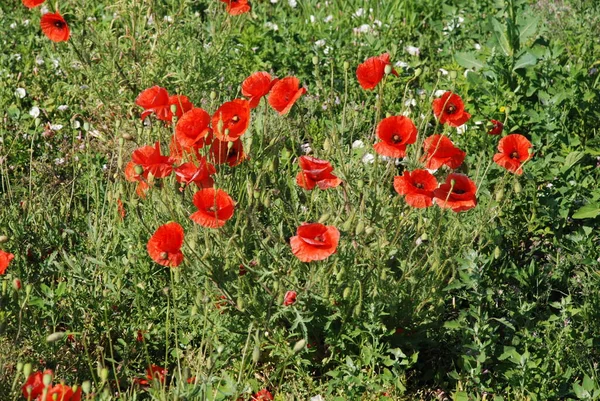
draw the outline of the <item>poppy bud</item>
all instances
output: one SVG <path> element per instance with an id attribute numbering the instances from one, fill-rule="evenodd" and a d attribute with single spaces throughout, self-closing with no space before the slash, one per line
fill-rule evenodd
<path id="1" fill-rule="evenodd" d="M 243 297 L 239 296 L 238 295 L 237 302 L 237 309 L 243 312 L 245 304 Z"/>
<path id="2" fill-rule="evenodd" d="M 210 95 L 210 99 L 212 100 L 215 100 L 217 95 L 215 91 L 211 91 L 209 97 Z"/>
<path id="3" fill-rule="evenodd" d="M 358 317 L 361 314 L 362 310 L 362 305 L 359 303 L 354 307 L 353 314 L 354 317 Z"/>
<path id="4" fill-rule="evenodd" d="M 389 75 L 392 71 L 393 68 L 392 68 L 391 64 L 386 64 L 384 68 L 384 73 L 387 75 Z"/>
<path id="5" fill-rule="evenodd" d="M 522 191 L 522 187 L 520 183 L 518 182 L 520 181 L 515 181 L 514 186 L 514 190 L 516 194 L 517 192 L 517 194 L 521 192 Z"/>
<path id="6" fill-rule="evenodd" d="M 306 344 L 306 340 L 304 339 L 300 339 L 302 340 L 297 341 L 294 346 L 293 349 L 294 353 L 298 353 L 299 352 L 304 348 Z"/>
<path id="7" fill-rule="evenodd" d="M 17 373 L 20 373 L 21 372 L 23 368 L 23 364 L 22 362 L 18 362 L 16 366 Z"/>
<path id="8" fill-rule="evenodd" d="M 373 227 L 369 226 L 365 228 L 365 234 L 366 236 L 370 236 L 375 230 Z"/>
<path id="9" fill-rule="evenodd" d="M 230 132 L 229 128 L 226 128 L 223 135 L 228 136 Z M 232 145 L 233 147 L 233 142 L 228 142 L 228 149 L 231 149 Z"/>
<path id="10" fill-rule="evenodd" d="M 327 213 L 323 214 L 319 219 L 318 222 L 322 224 L 326 222 L 329 219 L 330 215 L 329 213 Z"/>
<path id="11" fill-rule="evenodd" d="M 381 273 L 380 274 L 380 280 L 382 281 L 386 281 L 387 277 L 387 269 L 382 269 Z"/>
<path id="12" fill-rule="evenodd" d="M 260 349 L 258 345 L 255 345 L 252 354 L 252 360 L 256 365 L 260 359 Z"/>
<path id="13" fill-rule="evenodd" d="M 45 373 L 43 376 L 43 377 L 42 381 L 45 387 L 51 386 L 50 385 L 52 381 L 52 375 L 51 371 L 46 371 L 50 373 Z"/>
<path id="14" fill-rule="evenodd" d="M 342 230 L 345 231 L 349 231 L 352 225 L 354 217 L 355 212 L 352 212 L 348 219 L 342 226 Z"/>
<path id="15" fill-rule="evenodd" d="M 33 285 L 29 284 L 25 287 L 26 295 L 29 296 L 32 290 L 32 286 Z"/>
<path id="16" fill-rule="evenodd" d="M 25 363 L 23 366 L 23 373 L 25 377 L 29 377 L 31 373 L 32 367 L 31 363 Z"/>
<path id="17" fill-rule="evenodd" d="M 355 229 L 355 235 L 357 236 L 361 234 L 364 230 L 364 226 L 365 227 L 363 220 L 359 221 Z"/>
<path id="18" fill-rule="evenodd" d="M 343 291 L 343 298 L 344 300 L 348 299 L 351 293 L 351 289 L 350 287 L 346 287 Z"/>
<path id="19" fill-rule="evenodd" d="M 285 293 L 283 305 L 285 306 L 289 306 L 294 304 L 296 301 L 297 294 L 296 291 L 288 291 Z"/>
<path id="20" fill-rule="evenodd" d="M 494 250 L 494 258 L 496 259 L 500 258 L 501 254 L 501 250 L 497 245 Z"/>
<path id="21" fill-rule="evenodd" d="M 19 291 L 22 287 L 21 279 L 15 278 L 12 283 L 15 290 L 15 291 Z"/>
<path id="22" fill-rule="evenodd" d="M 83 130 L 85 131 L 89 131 L 90 127 L 90 126 L 89 122 L 84 122 L 83 126 Z"/>
<path id="23" fill-rule="evenodd" d="M 326 152 L 327 151 L 331 150 L 331 141 L 330 143 L 329 138 L 326 138 L 323 144 L 323 148 Z"/>
<path id="24" fill-rule="evenodd" d="M 91 390 L 91 382 L 89 381 L 84 381 L 81 386 L 84 393 L 89 394 Z"/>
<path id="25" fill-rule="evenodd" d="M 177 105 L 175 104 L 171 104 L 170 109 L 173 114 L 176 114 L 177 110 Z"/>
<path id="26" fill-rule="evenodd" d="M 134 167 L 134 171 L 136 175 L 142 175 L 144 172 L 144 170 L 142 166 L 141 165 L 137 165 Z"/>
<path id="27" fill-rule="evenodd" d="M 217 128 L 218 132 L 222 132 L 223 130 L 224 123 L 222 119 L 219 119 L 218 123 L 217 124 Z"/>
<path id="28" fill-rule="evenodd" d="M 60 340 L 65 337 L 65 332 L 56 332 L 47 336 L 46 341 L 49 342 L 55 342 Z"/>
<path id="29" fill-rule="evenodd" d="M 450 71 L 449 74 L 449 76 L 451 80 L 455 80 L 457 77 L 457 72 L 455 71 Z"/>
<path id="30" fill-rule="evenodd" d="M 313 56 L 312 61 L 314 65 L 317 65 L 319 61 L 317 56 Z"/>
<path id="31" fill-rule="evenodd" d="M 0 243 L 6 243 L 8 240 L 9 239 L 8 236 L 4 235 L 1 235 L 0 238 Z"/>
<path id="32" fill-rule="evenodd" d="M 122 138 L 129 141 L 133 141 L 134 137 L 131 135 L 127 133 L 126 133 L 122 135 Z"/>
<path id="33" fill-rule="evenodd" d="M 108 378 L 109 372 L 107 368 L 105 367 L 104 367 L 100 370 L 100 374 L 99 375 L 102 381 L 105 382 Z"/>
<path id="34" fill-rule="evenodd" d="M 349 70 L 347 69 L 351 66 L 350 65 L 348 61 L 344 61 L 343 66 L 344 70 Z"/>

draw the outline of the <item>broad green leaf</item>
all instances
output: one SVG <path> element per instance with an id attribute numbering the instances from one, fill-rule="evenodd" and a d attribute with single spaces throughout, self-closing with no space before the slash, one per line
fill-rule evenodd
<path id="1" fill-rule="evenodd" d="M 519 41 L 521 45 L 536 33 L 539 20 L 538 16 L 530 16 L 524 20 L 519 22 Z"/>
<path id="2" fill-rule="evenodd" d="M 477 58 L 475 54 L 462 52 L 457 52 L 454 57 L 457 63 L 461 66 L 465 68 L 470 68 L 475 70 L 483 68 L 485 65 L 485 63 Z"/>
<path id="3" fill-rule="evenodd" d="M 594 218 L 600 215 L 600 204 L 589 204 L 587 205 L 582 207 L 575 212 L 572 216 L 573 219 L 581 219 Z"/>
<path id="4" fill-rule="evenodd" d="M 574 152 L 570 152 L 567 156 L 565 160 L 565 163 L 561 170 L 562 172 L 566 172 L 568 170 L 576 164 L 585 156 L 585 152 L 575 151 Z"/>
<path id="5" fill-rule="evenodd" d="M 526 52 L 518 58 L 514 65 L 513 70 L 514 71 L 518 69 L 528 67 L 537 64 L 537 58 L 532 54 L 528 52 Z"/>
<path id="6" fill-rule="evenodd" d="M 469 399 L 468 394 L 465 392 L 456 392 L 453 396 L 454 401 L 468 401 Z"/>
<path id="7" fill-rule="evenodd" d="M 513 52 L 508 39 L 505 27 L 501 23 L 501 22 L 494 18 L 492 18 L 491 21 L 494 31 L 494 36 L 499 45 L 506 56 L 512 56 Z"/>

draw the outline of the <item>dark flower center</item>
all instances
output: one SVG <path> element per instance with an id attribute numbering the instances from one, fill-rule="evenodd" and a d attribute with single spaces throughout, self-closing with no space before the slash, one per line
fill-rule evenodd
<path id="1" fill-rule="evenodd" d="M 319 235 L 314 238 L 315 241 L 324 242 L 324 237 L 321 235 Z"/>
<path id="2" fill-rule="evenodd" d="M 232 118 L 233 123 L 234 122 L 238 122 L 240 119 L 238 115 L 234 115 Z"/>
<path id="3" fill-rule="evenodd" d="M 215 213 L 217 211 L 217 207 L 214 205 L 207 209 L 208 213 L 209 212 Z"/>
<path id="4" fill-rule="evenodd" d="M 424 187 L 425 186 L 421 183 L 417 183 L 416 182 L 415 187 L 419 189 L 423 189 Z"/>
<path id="5" fill-rule="evenodd" d="M 168 259 L 168 253 L 166 252 L 161 252 L 160 257 L 164 260 Z"/>
<path id="6" fill-rule="evenodd" d="M 65 24 L 61 21 L 55 21 L 54 24 L 55 27 L 59 29 L 63 29 Z"/>
<path id="7" fill-rule="evenodd" d="M 466 191 L 462 189 L 455 188 L 452 192 L 459 195 L 467 193 L 466 192 Z"/>
<path id="8" fill-rule="evenodd" d="M 457 112 L 457 107 L 455 105 L 451 104 L 446 107 L 445 112 L 448 114 L 453 114 Z"/>
<path id="9" fill-rule="evenodd" d="M 402 137 L 399 134 L 395 133 L 392 137 L 392 142 L 396 144 L 401 142 L 402 141 Z"/>
<path id="10" fill-rule="evenodd" d="M 514 151 L 510 154 L 510 158 L 513 159 L 519 159 L 519 155 L 517 151 L 516 150 Z"/>

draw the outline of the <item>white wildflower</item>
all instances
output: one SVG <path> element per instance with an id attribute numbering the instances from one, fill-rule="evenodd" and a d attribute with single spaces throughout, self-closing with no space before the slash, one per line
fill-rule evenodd
<path id="1" fill-rule="evenodd" d="M 456 127 L 457 131 L 458 134 L 462 134 L 466 132 L 467 128 L 468 128 L 466 124 L 462 124 L 461 126 Z"/>
<path id="2" fill-rule="evenodd" d="M 439 89 L 435 91 L 434 94 L 435 97 L 441 97 L 445 92 L 446 94 L 446 90 Z"/>
<path id="3" fill-rule="evenodd" d="M 68 106 L 66 105 L 61 105 L 56 108 L 60 111 L 66 111 L 68 108 Z"/>
<path id="4" fill-rule="evenodd" d="M 50 124 L 50 129 L 53 131 L 58 131 L 62 129 L 63 127 L 63 125 L 59 124 Z"/>
<path id="5" fill-rule="evenodd" d="M 410 55 L 415 56 L 419 56 L 420 54 L 420 50 L 418 47 L 412 46 L 407 46 L 405 49 Z"/>
<path id="6" fill-rule="evenodd" d="M 25 89 L 23 88 L 17 88 L 15 92 L 15 96 L 17 96 L 19 98 L 24 98 L 27 94 Z"/>
<path id="7" fill-rule="evenodd" d="M 475 49 L 477 50 L 481 50 L 481 45 L 479 43 L 475 43 L 474 46 Z"/>
<path id="8" fill-rule="evenodd" d="M 318 47 L 321 47 L 325 45 L 326 41 L 324 39 L 320 39 L 320 40 L 315 41 L 315 45 Z"/>
<path id="9" fill-rule="evenodd" d="M 42 56 L 38 55 L 37 55 L 35 59 L 36 64 L 38 65 L 42 65 L 44 64 L 44 60 Z"/>
<path id="10" fill-rule="evenodd" d="M 65 159 L 63 158 L 58 158 L 54 159 L 55 166 L 56 165 L 61 165 L 65 163 Z"/>
<path id="11" fill-rule="evenodd" d="M 16 29 L 17 25 L 16 22 L 14 22 L 9 25 L 11 29 Z"/>
<path id="12" fill-rule="evenodd" d="M 364 14 L 364 10 L 363 8 L 359 8 L 359 10 L 358 8 L 354 14 L 355 17 L 360 17 Z"/>
<path id="13" fill-rule="evenodd" d="M 164 21 L 169 23 L 173 23 L 174 20 L 172 16 L 166 15 L 163 19 Z"/>
<path id="14" fill-rule="evenodd" d="M 40 110 L 37 106 L 33 106 L 30 110 L 29 113 L 33 118 L 37 118 L 40 114 Z"/>
<path id="15" fill-rule="evenodd" d="M 366 153 L 362 158 L 362 162 L 365 164 L 370 164 L 374 163 L 375 159 L 375 157 L 374 155 L 370 153 Z"/>
<path id="16" fill-rule="evenodd" d="M 300 148 L 303 153 L 308 154 L 312 152 L 312 147 L 311 149 L 310 143 L 302 143 L 304 144 L 300 145 Z"/>
<path id="17" fill-rule="evenodd" d="M 290 7 L 295 8 L 297 5 L 297 1 L 295 0 L 288 0 L 288 3 Z"/>
<path id="18" fill-rule="evenodd" d="M 274 31 L 278 31 L 278 25 L 269 21 L 265 23 L 265 27 Z"/>
<path id="19" fill-rule="evenodd" d="M 352 149 L 360 149 L 365 147 L 365 145 L 363 141 L 361 140 L 355 140 L 352 144 Z"/>
<path id="20" fill-rule="evenodd" d="M 448 71 L 442 68 L 440 68 L 439 71 L 443 76 L 447 76 L 449 73 Z"/>
<path id="21" fill-rule="evenodd" d="M 415 99 L 413 98 L 409 98 L 411 99 L 407 99 L 404 103 L 404 105 L 408 107 L 410 106 L 414 107 L 417 104 Z"/>
<path id="22" fill-rule="evenodd" d="M 333 16 L 332 15 L 328 15 L 324 20 L 325 23 L 329 23 L 333 20 Z"/>

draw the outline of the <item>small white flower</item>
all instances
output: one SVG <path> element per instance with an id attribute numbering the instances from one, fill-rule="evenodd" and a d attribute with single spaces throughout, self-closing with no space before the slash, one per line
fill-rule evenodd
<path id="1" fill-rule="evenodd" d="M 311 23 L 315 23 L 316 19 L 314 15 L 310 15 L 310 16 L 309 18 Z"/>
<path id="2" fill-rule="evenodd" d="M 423 242 L 421 237 L 419 237 L 415 242 L 416 246 L 418 246 L 422 244 L 422 242 Z"/>
<path id="3" fill-rule="evenodd" d="M 354 28 L 354 32 L 357 33 L 367 33 L 372 30 L 371 26 L 368 24 L 364 24 L 357 28 Z"/>
<path id="4" fill-rule="evenodd" d="M 375 159 L 375 157 L 374 155 L 370 153 L 366 153 L 362 158 L 362 162 L 365 164 L 370 164 L 374 163 Z"/>
<path id="5" fill-rule="evenodd" d="M 422 96 L 426 95 L 426 90 L 422 88 L 420 88 L 416 90 L 416 92 L 418 96 Z"/>
<path id="6" fill-rule="evenodd" d="M 10 28 L 12 29 L 16 29 L 17 25 L 17 24 L 18 23 L 14 22 L 10 24 Z"/>
<path id="7" fill-rule="evenodd" d="M 333 16 L 332 15 L 328 15 L 324 20 L 325 23 L 329 23 L 333 20 Z"/>
<path id="8" fill-rule="evenodd" d="M 40 10 L 40 11 L 42 15 L 46 14 L 50 12 L 50 10 L 47 4 L 43 4 Z"/>
<path id="9" fill-rule="evenodd" d="M 273 4 L 275 4 L 279 1 L 277 0 L 271 0 L 269 1 Z"/>
<path id="10" fill-rule="evenodd" d="M 480 125 L 481 125 L 485 122 L 481 121 L 475 121 L 474 124 L 479 126 Z"/>
<path id="11" fill-rule="evenodd" d="M 154 23 L 154 17 L 155 16 L 151 15 L 147 18 L 147 25 L 153 25 Z"/>
<path id="12" fill-rule="evenodd" d="M 397 61 L 395 64 L 396 68 L 397 67 L 405 68 L 408 67 L 408 63 L 407 63 L 403 61 Z"/>
<path id="13" fill-rule="evenodd" d="M 33 106 L 30 110 L 29 113 L 33 118 L 37 118 L 40 114 L 40 110 L 37 106 Z"/>
<path id="14" fill-rule="evenodd" d="M 380 27 L 382 26 L 382 22 L 379 20 L 374 20 L 373 23 L 373 27 L 378 26 L 376 27 Z"/>
<path id="15" fill-rule="evenodd" d="M 480 50 L 481 49 L 481 45 L 479 43 L 475 43 L 474 46 L 474 47 L 476 50 Z"/>
<path id="16" fill-rule="evenodd" d="M 274 31 L 278 31 L 278 25 L 269 21 L 265 23 L 265 27 Z"/>
<path id="17" fill-rule="evenodd" d="M 360 149 L 365 147 L 365 145 L 363 141 L 361 140 L 355 140 L 352 144 L 352 149 Z"/>
<path id="18" fill-rule="evenodd" d="M 413 108 L 417 104 L 415 99 L 414 98 L 410 98 L 405 101 L 404 105 L 408 107 L 408 106 L 412 106 Z"/>
<path id="19" fill-rule="evenodd" d="M 325 401 L 325 400 L 320 394 L 310 398 L 310 401 Z"/>
<path id="20" fill-rule="evenodd" d="M 61 105 L 56 108 L 60 111 L 66 111 L 68 108 L 68 106 L 66 105 Z"/>
<path id="21" fill-rule="evenodd" d="M 468 128 L 466 124 L 462 124 L 461 126 L 456 127 L 457 131 L 458 134 L 462 134 L 466 132 L 467 128 Z"/>
<path id="22" fill-rule="evenodd" d="M 308 154 L 312 152 L 312 147 L 311 149 L 310 143 L 302 143 L 304 144 L 300 145 L 301 151 L 306 154 Z"/>
<path id="23" fill-rule="evenodd" d="M 50 127 L 50 129 L 54 131 L 58 131 L 62 129 L 63 127 L 63 125 L 59 124 L 51 124 Z"/>
<path id="24" fill-rule="evenodd" d="M 354 14 L 354 16 L 359 17 L 360 17 L 364 14 L 364 10 L 363 8 L 359 8 L 359 10 L 358 8 Z"/>
<path id="25" fill-rule="evenodd" d="M 28 26 L 30 24 L 30 20 L 28 19 L 26 19 L 22 21 L 22 23 L 24 26 Z"/>
<path id="26" fill-rule="evenodd" d="M 27 94 L 25 89 L 23 88 L 17 88 L 15 92 L 15 95 L 19 98 L 24 98 Z"/>
<path id="27" fill-rule="evenodd" d="M 308 209 L 305 205 L 301 205 L 300 208 L 300 210 L 304 213 L 308 211 Z M 265 333 L 268 337 L 268 332 L 266 332 Z"/>
<path id="28" fill-rule="evenodd" d="M 54 68 L 58 68 L 60 64 L 60 60 L 57 58 L 52 58 L 51 61 L 54 67 Z"/>
<path id="29" fill-rule="evenodd" d="M 288 3 L 290 7 L 295 8 L 297 5 L 297 1 L 295 0 L 288 0 Z"/>
<path id="30" fill-rule="evenodd" d="M 17 53 L 18 54 L 14 54 L 13 57 L 17 60 L 15 61 L 20 61 L 22 57 L 21 54 Z"/>
<path id="31" fill-rule="evenodd" d="M 434 92 L 434 96 L 437 97 L 441 97 L 445 92 L 446 94 L 446 90 L 439 89 Z"/>
<path id="32" fill-rule="evenodd" d="M 408 109 L 404 111 L 403 110 L 402 115 L 406 117 L 410 117 L 411 113 L 410 109 Z"/>
<path id="33" fill-rule="evenodd" d="M 58 158 L 54 159 L 55 166 L 56 165 L 61 165 L 65 163 L 65 159 L 63 158 Z"/>
<path id="34" fill-rule="evenodd" d="M 329 46 L 327 46 L 323 49 L 323 53 L 326 55 L 330 53 L 329 52 L 333 49 Z"/>
<path id="35" fill-rule="evenodd" d="M 36 64 L 38 65 L 42 65 L 44 64 L 44 60 L 42 56 L 38 55 L 37 55 L 35 59 Z"/>
<path id="36" fill-rule="evenodd" d="M 326 41 L 323 39 L 315 41 L 315 45 L 318 47 L 321 47 L 325 45 Z"/>
<path id="37" fill-rule="evenodd" d="M 447 76 L 448 75 L 448 71 L 442 68 L 439 69 L 440 73 L 444 76 Z"/>
<path id="38" fill-rule="evenodd" d="M 420 50 L 418 47 L 412 46 L 407 46 L 405 49 L 410 55 L 415 56 L 419 56 L 420 54 Z"/>
<path id="39" fill-rule="evenodd" d="M 87 18 L 88 23 L 89 22 L 93 22 L 96 21 L 96 17 L 91 16 Z"/>
<path id="40" fill-rule="evenodd" d="M 81 124 L 79 120 L 74 120 L 72 124 L 72 128 L 75 129 L 79 129 L 81 126 Z"/>
<path id="41" fill-rule="evenodd" d="M 164 21 L 169 23 L 173 23 L 174 20 L 172 16 L 167 15 L 163 17 Z"/>

